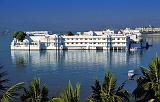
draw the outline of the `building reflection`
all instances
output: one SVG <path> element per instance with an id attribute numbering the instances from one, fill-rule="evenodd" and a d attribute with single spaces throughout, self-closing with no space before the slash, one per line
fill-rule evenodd
<path id="1" fill-rule="evenodd" d="M 74 50 L 64 51 L 58 50 L 60 51 L 52 50 L 44 50 L 42 51 L 11 51 L 12 62 L 15 64 L 25 64 L 37 67 L 51 67 L 55 70 L 60 69 L 71 69 L 84 68 L 88 68 L 96 66 L 100 66 L 113 68 L 111 67 L 113 66 L 117 67 L 116 66 L 132 64 L 140 64 L 141 62 L 141 58 L 143 54 L 143 50 L 135 51 L 137 52 L 119 51 L 105 51 L 87 50 Z M 19 62 L 21 63 L 16 63 Z"/>

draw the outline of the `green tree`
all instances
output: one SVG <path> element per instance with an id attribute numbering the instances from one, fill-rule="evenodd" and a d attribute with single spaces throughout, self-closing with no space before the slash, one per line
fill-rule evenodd
<path id="1" fill-rule="evenodd" d="M 48 101 L 50 102 L 65 102 L 64 99 L 60 98 L 53 98 Z"/>
<path id="2" fill-rule="evenodd" d="M 116 87 L 116 78 L 109 72 L 108 71 L 105 75 L 104 80 L 104 82 L 102 86 L 101 96 L 102 100 L 101 102 L 118 102 L 129 101 L 128 96 L 129 98 L 129 95 L 127 91 L 127 90 L 124 89 L 124 86 L 125 82 L 121 83 L 123 84 L 121 85 L 117 88 Z"/>
<path id="3" fill-rule="evenodd" d="M 19 83 L 16 84 L 10 87 L 8 87 L 7 82 L 8 84 L 8 79 L 4 77 L 8 74 L 4 71 L 3 71 L 1 72 L 0 73 L 0 102 L 8 102 L 18 97 L 16 96 L 19 96 L 19 91 L 23 86 L 24 83 L 23 82 Z M 0 70 L 2 70 L 3 66 L 0 66 Z"/>
<path id="4" fill-rule="evenodd" d="M 18 83 L 12 86 L 5 91 L 4 92 L 1 98 L 1 102 L 9 102 L 14 99 L 21 94 L 17 92 L 21 89 L 22 89 L 22 88 L 24 84 L 23 82 L 19 83 Z"/>
<path id="5" fill-rule="evenodd" d="M 69 36 L 73 36 L 74 34 L 70 31 L 68 31 L 67 34 Z"/>
<path id="6" fill-rule="evenodd" d="M 92 100 L 94 99 L 92 97 L 88 97 L 86 101 L 87 102 L 97 102 Z"/>
<path id="7" fill-rule="evenodd" d="M 109 72 L 108 71 L 105 75 L 103 85 L 100 85 L 100 83 L 97 79 L 95 82 L 95 86 L 92 86 L 92 93 L 90 97 L 88 98 L 87 102 L 125 102 L 129 101 L 129 95 L 127 91 L 127 90 L 124 89 L 124 85 L 126 84 L 126 81 L 122 83 L 119 87 L 117 87 L 116 78 Z"/>
<path id="8" fill-rule="evenodd" d="M 69 80 L 68 88 L 64 90 L 65 91 L 61 94 L 63 94 L 62 97 L 63 98 L 65 102 L 80 102 L 80 85 L 78 84 L 76 84 L 76 88 L 74 90 L 73 87 L 70 81 Z"/>
<path id="9" fill-rule="evenodd" d="M 21 31 L 18 32 L 14 32 L 13 35 L 13 37 L 19 40 L 19 41 L 23 41 L 26 35 L 27 34 Z"/>
<path id="10" fill-rule="evenodd" d="M 44 85 L 41 89 L 40 83 L 40 79 L 35 79 L 31 81 L 28 89 L 24 88 L 24 92 L 21 97 L 21 100 L 24 102 L 47 102 L 48 100 L 48 88 L 45 86 Z"/>
<path id="11" fill-rule="evenodd" d="M 137 77 L 137 86 L 133 92 L 133 96 L 134 95 L 136 100 L 139 101 L 152 101 L 157 102 L 157 101 L 159 102 L 160 100 L 160 60 L 158 55 L 156 55 L 156 58 L 152 60 L 150 66 L 149 64 L 149 68 L 143 68 L 143 67 L 141 68 L 142 76 L 141 75 L 138 79 Z"/>
<path id="12" fill-rule="evenodd" d="M 4 93 L 3 92 L 7 87 L 7 85 L 8 79 L 4 77 L 7 75 L 6 71 L 1 71 L 0 74 L 0 93 Z M 1 64 L 0 66 L 0 70 L 2 70 L 3 66 Z"/>
<path id="13" fill-rule="evenodd" d="M 16 38 L 18 34 L 18 32 L 14 32 L 13 34 L 13 38 Z"/>
<path id="14" fill-rule="evenodd" d="M 99 80 L 96 80 L 94 86 L 91 86 L 92 90 L 92 92 L 91 96 L 88 100 L 88 102 L 92 100 L 94 102 L 101 102 L 101 85 Z"/>

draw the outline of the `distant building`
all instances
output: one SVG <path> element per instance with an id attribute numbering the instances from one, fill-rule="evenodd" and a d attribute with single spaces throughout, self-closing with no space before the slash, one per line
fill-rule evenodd
<path id="1" fill-rule="evenodd" d="M 160 27 L 154 27 L 150 26 L 148 27 L 136 28 L 138 30 L 143 33 L 143 32 L 146 33 L 153 33 L 160 32 Z"/>
<path id="2" fill-rule="evenodd" d="M 76 32 L 78 33 L 72 36 L 56 34 L 52 34 L 47 31 L 40 31 L 26 32 L 27 35 L 24 41 L 22 42 L 20 42 L 16 39 L 14 39 L 11 43 L 11 49 L 14 50 L 43 50 L 41 49 L 48 50 L 52 50 L 69 49 L 74 49 L 93 50 L 91 49 L 97 50 L 101 49 L 106 50 L 127 50 L 131 48 L 131 47 L 142 48 L 142 44 L 140 44 L 141 39 L 141 32 L 140 34 L 139 30 L 134 30 L 127 28 L 125 30 L 121 30 L 118 34 L 115 34 L 113 30 L 109 30 L 109 29 L 102 31 L 96 31 L 80 32 Z M 131 45 L 135 44 L 134 45 L 134 46 Z"/>

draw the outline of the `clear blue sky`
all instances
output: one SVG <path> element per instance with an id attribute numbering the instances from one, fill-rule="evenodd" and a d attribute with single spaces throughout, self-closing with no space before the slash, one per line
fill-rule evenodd
<path id="1" fill-rule="evenodd" d="M 160 26 L 160 0 L 0 0 L 0 23 L 2 27 L 2 25 L 16 27 L 22 28 L 22 26 L 27 29 L 31 28 L 31 26 L 35 30 L 40 30 L 41 28 L 48 30 L 61 30 L 65 31 L 70 30 L 86 30 L 103 28 L 108 27 L 118 27 L 116 28 L 122 27 L 131 26 L 129 27 L 153 25 L 154 26 Z"/>

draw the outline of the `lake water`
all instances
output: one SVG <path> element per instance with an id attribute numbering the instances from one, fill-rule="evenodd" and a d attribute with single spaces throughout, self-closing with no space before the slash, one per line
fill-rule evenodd
<path id="1" fill-rule="evenodd" d="M 48 51 L 11 51 L 9 46 L 12 39 L 12 38 L 11 34 L 5 34 L 0 35 L 0 65 L 4 65 L 4 69 L 2 69 L 8 71 L 8 77 L 11 83 L 23 82 L 21 81 L 26 82 L 26 86 L 30 80 L 37 77 L 40 78 L 43 84 L 46 83 L 49 88 L 50 97 L 51 96 L 56 95 L 66 86 L 67 86 L 69 80 L 75 85 L 78 81 L 81 85 L 81 99 L 84 100 L 88 97 L 91 92 L 91 88 L 90 86 L 94 84 L 95 79 L 103 80 L 104 75 L 107 70 L 110 70 L 117 78 L 118 83 L 122 82 L 128 78 L 127 76 L 128 70 L 133 69 L 138 70 L 139 66 L 143 66 L 147 67 L 149 64 L 152 58 L 154 58 L 156 54 L 156 51 L 160 56 L 160 39 L 157 38 L 153 40 L 152 41 L 153 46 L 148 49 L 139 50 L 135 52 L 119 51 L 97 51 L 93 50 L 89 51 L 83 50 L 59 51 L 50 50 Z M 133 81 L 128 81 L 126 87 L 130 92 L 134 88 L 136 83 Z"/>

